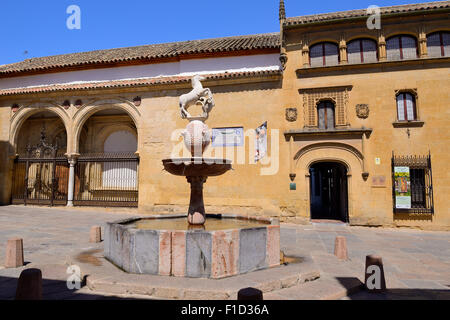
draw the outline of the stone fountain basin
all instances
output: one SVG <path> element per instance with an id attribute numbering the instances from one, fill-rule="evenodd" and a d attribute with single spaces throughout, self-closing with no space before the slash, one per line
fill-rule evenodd
<path id="1" fill-rule="evenodd" d="M 155 216 L 143 218 L 134 218 L 108 223 L 105 230 L 105 243 L 104 254 L 107 259 L 126 272 L 137 274 L 149 274 L 165 276 L 218 279 L 268 268 L 280 265 L 280 227 L 277 219 L 273 219 L 227 215 L 207 215 L 206 230 L 198 229 L 188 229 L 185 215 Z M 139 223 L 150 224 L 154 222 L 158 225 L 162 223 L 160 228 L 138 228 Z M 180 219 L 185 220 L 184 227 L 178 228 L 166 229 L 164 225 L 180 225 Z M 219 226 L 224 223 L 224 228 L 208 229 L 208 222 Z"/>
<path id="2" fill-rule="evenodd" d="M 232 161 L 225 159 L 203 158 L 176 158 L 172 159 L 167 159 L 163 160 L 163 163 L 165 170 L 174 175 L 181 176 L 217 176 L 221 175 L 225 173 L 232 168 Z"/>

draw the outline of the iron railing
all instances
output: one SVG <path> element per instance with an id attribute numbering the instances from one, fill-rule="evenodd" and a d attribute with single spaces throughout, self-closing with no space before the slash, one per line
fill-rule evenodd
<path id="1" fill-rule="evenodd" d="M 14 163 L 12 193 L 12 204 L 23 204 L 48 205 L 52 206 L 57 205 L 67 205 L 68 184 L 69 166 L 66 157 L 43 158 L 17 157 Z"/>
<path id="2" fill-rule="evenodd" d="M 75 169 L 75 182 L 74 205 L 81 206 L 97 206 L 138 207 L 138 183 L 139 157 L 133 153 L 92 153 L 90 154 L 84 154 L 79 157 Z"/>

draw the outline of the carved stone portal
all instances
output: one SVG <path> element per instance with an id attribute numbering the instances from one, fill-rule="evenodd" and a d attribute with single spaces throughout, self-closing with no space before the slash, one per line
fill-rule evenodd
<path id="1" fill-rule="evenodd" d="M 297 108 L 287 108 L 286 111 L 286 120 L 290 122 L 293 122 L 297 120 L 298 116 Z"/>
<path id="2" fill-rule="evenodd" d="M 356 113 L 359 118 L 363 119 L 367 119 L 369 115 L 370 110 L 369 109 L 369 105 L 367 104 L 359 104 L 357 105 L 356 106 Z"/>

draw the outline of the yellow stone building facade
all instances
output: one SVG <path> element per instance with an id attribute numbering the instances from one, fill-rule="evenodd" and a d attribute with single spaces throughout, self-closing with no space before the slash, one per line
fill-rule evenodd
<path id="1" fill-rule="evenodd" d="M 204 189 L 206 210 L 212 213 L 237 213 L 255 216 L 278 217 L 285 222 L 308 223 L 312 220 L 338 220 L 355 225 L 416 227 L 425 229 L 448 230 L 450 225 L 449 194 L 450 175 L 447 169 L 450 116 L 446 106 L 450 100 L 450 1 L 380 8 L 380 28 L 369 29 L 366 9 L 331 14 L 286 18 L 283 0 L 280 5 L 280 33 L 204 40 L 69 55 L 34 59 L 0 67 L 0 203 L 4 205 L 31 200 L 47 183 L 46 200 L 53 196 L 55 205 L 116 205 L 136 206 L 142 214 L 187 212 L 189 188 L 185 180 L 163 171 L 162 159 L 185 154 L 180 131 L 188 124 L 179 117 L 178 97 L 191 89 L 190 78 L 195 74 L 202 74 L 207 78 L 202 84 L 213 91 L 215 106 L 206 124 L 213 129 L 239 129 L 244 140 L 233 147 L 212 146 L 207 152 L 211 156 L 223 156 L 234 161 L 232 171 L 220 177 L 208 179 Z M 255 128 L 268 121 L 267 155 L 255 163 Z M 55 153 L 46 160 L 29 160 L 29 153 L 42 139 Z M 408 166 L 409 177 L 404 186 L 395 171 Z"/>

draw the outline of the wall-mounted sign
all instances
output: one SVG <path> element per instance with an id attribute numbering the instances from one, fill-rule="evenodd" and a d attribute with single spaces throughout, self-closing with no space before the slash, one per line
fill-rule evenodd
<path id="1" fill-rule="evenodd" d="M 386 187 L 386 176 L 373 176 L 372 179 L 372 187 Z"/>
<path id="2" fill-rule="evenodd" d="M 397 209 L 411 209 L 411 191 L 410 176 L 410 172 L 409 167 L 394 167 L 395 189 L 395 205 Z"/>
<path id="3" fill-rule="evenodd" d="M 265 123 L 256 129 L 256 145 L 255 158 L 255 162 L 257 162 L 262 159 L 266 155 L 267 151 L 267 122 L 265 122 Z"/>
<path id="4" fill-rule="evenodd" d="M 381 163 L 381 158 L 377 158 L 379 157 L 375 158 L 375 163 L 376 165 L 380 165 Z"/>
<path id="5" fill-rule="evenodd" d="M 243 127 L 234 127 L 232 128 L 212 128 L 212 146 L 215 147 L 244 146 L 244 131 Z"/>

